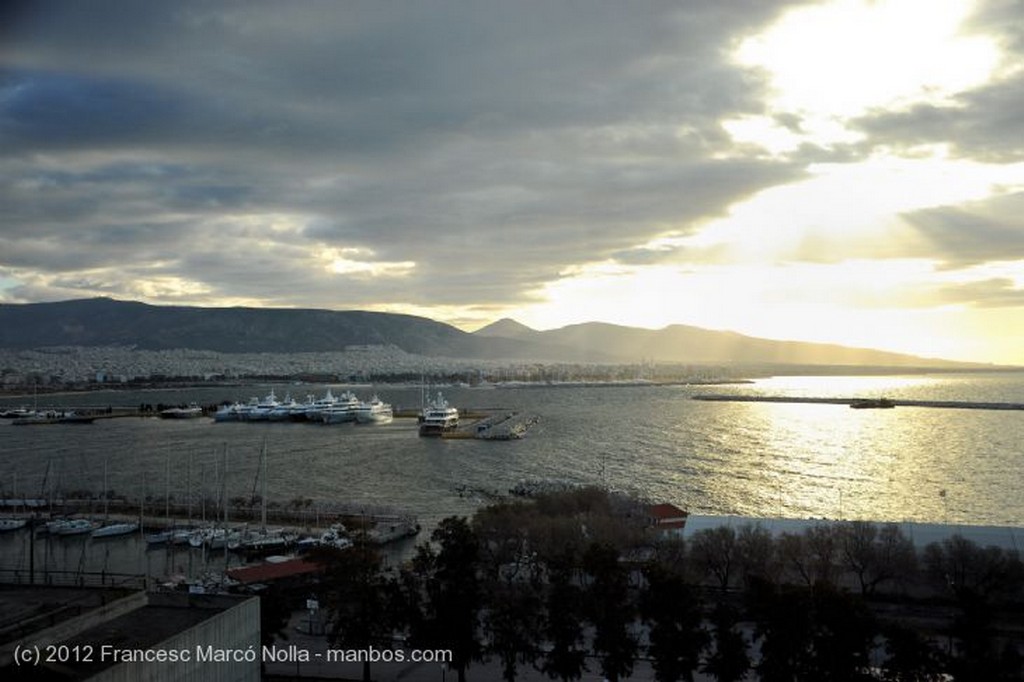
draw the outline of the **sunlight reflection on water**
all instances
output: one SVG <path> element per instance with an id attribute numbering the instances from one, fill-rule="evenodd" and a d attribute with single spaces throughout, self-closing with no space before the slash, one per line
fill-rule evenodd
<path id="1" fill-rule="evenodd" d="M 100 491 L 105 460 L 112 491 L 163 497 L 165 470 L 170 463 L 172 495 L 185 497 L 188 486 L 213 496 L 224 449 L 230 454 L 228 485 L 232 495 L 252 495 L 261 445 L 267 441 L 269 498 L 284 504 L 300 496 L 417 513 L 426 526 L 449 514 L 469 514 L 492 493 L 503 493 L 523 479 L 558 479 L 636 492 L 651 500 L 672 502 L 695 512 L 760 516 L 835 517 L 1021 525 L 1024 519 L 1022 452 L 1024 413 L 901 407 L 890 410 L 852 410 L 844 405 L 706 402 L 691 400 L 698 393 L 746 393 L 770 395 L 1024 401 L 1024 374 L 1006 374 L 857 377 L 782 377 L 739 386 L 690 386 L 543 387 L 479 391 L 452 388 L 445 394 L 459 407 L 505 407 L 541 417 L 524 440 L 511 442 L 449 441 L 418 438 L 413 422 L 402 419 L 384 427 L 327 427 L 298 424 L 215 424 L 210 421 L 174 422 L 155 419 L 118 419 L 83 427 L 15 427 L 0 423 L 1 491 L 36 494 L 51 485 Z M 218 401 L 260 392 L 264 387 L 234 389 L 239 396 L 222 389 L 177 393 L 178 400 Z M 415 391 L 378 386 L 382 399 L 411 404 Z M 130 394 L 116 397 L 135 405 L 145 396 Z"/>

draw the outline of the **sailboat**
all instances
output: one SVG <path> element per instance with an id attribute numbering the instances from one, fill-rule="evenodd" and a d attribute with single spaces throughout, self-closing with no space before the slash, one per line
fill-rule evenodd
<path id="1" fill-rule="evenodd" d="M 145 538 L 147 545 L 163 544 L 170 542 L 174 534 L 174 530 L 170 525 L 169 500 L 170 470 L 170 460 L 168 455 L 166 459 L 165 470 L 165 523 L 164 528 L 153 533 L 146 534 Z"/>
<path id="2" fill-rule="evenodd" d="M 266 439 L 264 439 L 260 459 L 261 505 L 261 525 L 258 531 L 246 533 L 235 542 L 229 545 L 229 548 L 252 554 L 261 554 L 285 547 L 292 540 L 284 534 L 283 529 L 267 529 L 267 456 Z"/>
<path id="3" fill-rule="evenodd" d="M 113 523 L 108 523 L 98 528 L 94 528 L 91 532 L 92 538 L 103 538 L 128 535 L 138 530 L 139 524 L 135 522 L 115 522 Z M 109 510 L 109 497 L 107 493 L 107 462 L 105 458 L 104 465 L 104 480 L 103 491 L 105 507 L 103 516 L 107 517 Z"/>

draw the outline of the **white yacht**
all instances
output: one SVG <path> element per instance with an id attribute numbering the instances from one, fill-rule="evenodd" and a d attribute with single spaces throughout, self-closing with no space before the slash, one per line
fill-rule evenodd
<path id="1" fill-rule="evenodd" d="M 272 389 L 271 392 L 245 413 L 243 419 L 247 421 L 264 421 L 269 420 L 271 414 L 280 404 L 276 396 Z"/>
<path id="2" fill-rule="evenodd" d="M 420 436 L 438 436 L 446 432 L 454 431 L 458 427 L 459 421 L 459 411 L 454 407 L 449 405 L 440 392 L 438 392 L 436 398 L 425 406 L 420 418 L 419 431 Z"/>
<path id="3" fill-rule="evenodd" d="M 288 394 L 283 401 L 271 409 L 268 414 L 269 421 L 282 421 L 291 420 L 291 413 L 302 406 Z"/>
<path id="4" fill-rule="evenodd" d="M 322 411 L 321 415 L 321 419 L 324 424 L 335 424 L 355 421 L 356 417 L 356 412 L 360 404 L 359 400 L 351 391 L 347 391 L 337 399 L 334 405 Z"/>
<path id="5" fill-rule="evenodd" d="M 358 423 L 362 424 L 373 423 L 382 424 L 391 422 L 393 418 L 393 410 L 391 405 L 380 400 L 378 396 L 374 395 L 369 401 L 360 403 L 355 412 L 355 418 Z"/>
<path id="6" fill-rule="evenodd" d="M 322 422 L 323 412 L 334 405 L 337 401 L 328 387 L 324 397 L 314 400 L 305 411 L 305 416 L 306 420 L 314 422 Z"/>

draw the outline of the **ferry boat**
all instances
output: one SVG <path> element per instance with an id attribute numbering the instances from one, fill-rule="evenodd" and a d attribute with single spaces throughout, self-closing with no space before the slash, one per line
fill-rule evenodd
<path id="1" fill-rule="evenodd" d="M 457 429 L 459 422 L 459 413 L 457 409 L 449 404 L 438 391 L 436 398 L 425 407 L 420 418 L 419 431 L 420 436 L 438 436 Z"/>

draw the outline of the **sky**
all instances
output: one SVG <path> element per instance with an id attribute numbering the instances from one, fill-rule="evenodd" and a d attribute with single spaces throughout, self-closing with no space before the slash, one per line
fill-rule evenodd
<path id="1" fill-rule="evenodd" d="M 828 342 L 967 361 L 1024 365 L 1024 8 L 1019 1 L 889 0 L 864 1 L 682 0 L 667 2 L 544 1 L 90 2 L 16 1 L 0 8 L 0 303 L 25 303 L 102 296 L 168 305 L 289 307 L 374 310 L 426 316 L 470 331 L 507 316 L 540 330 L 593 320 L 654 329 L 680 323 L 770 338 Z"/>

